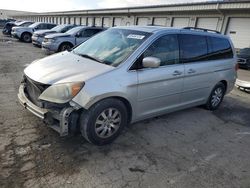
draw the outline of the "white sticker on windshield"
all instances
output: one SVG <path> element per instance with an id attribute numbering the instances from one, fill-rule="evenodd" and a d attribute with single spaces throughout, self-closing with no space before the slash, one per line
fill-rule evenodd
<path id="1" fill-rule="evenodd" d="M 137 39 L 141 40 L 146 36 L 142 35 L 131 34 L 127 36 L 127 38 L 136 39 Z"/>

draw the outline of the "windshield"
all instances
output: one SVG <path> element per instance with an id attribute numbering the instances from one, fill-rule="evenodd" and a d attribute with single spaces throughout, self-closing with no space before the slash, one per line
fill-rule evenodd
<path id="1" fill-rule="evenodd" d="M 24 24 L 26 22 L 19 22 L 14 24 L 18 25 L 17 26 Z"/>
<path id="2" fill-rule="evenodd" d="M 72 35 L 76 34 L 79 30 L 83 28 L 82 26 L 78 26 L 80 27 L 75 27 L 71 29 L 66 32 L 67 34 Z"/>
<path id="3" fill-rule="evenodd" d="M 245 49 L 241 49 L 239 53 L 239 55 L 250 55 L 250 48 L 243 48 Z"/>
<path id="4" fill-rule="evenodd" d="M 89 56 L 95 59 L 97 59 L 101 62 L 115 67 L 119 65 L 121 63 L 133 52 L 143 43 L 150 34 L 150 33 L 132 30 L 120 29 L 110 29 L 108 30 L 103 32 L 91 38 L 73 50 L 74 53 L 84 56 Z"/>
<path id="5" fill-rule="evenodd" d="M 53 31 L 59 32 L 66 27 L 64 26 L 66 25 L 59 25 L 51 29 Z"/>
<path id="6" fill-rule="evenodd" d="M 40 24 L 41 23 L 37 22 L 32 24 L 28 27 L 34 28 Z"/>

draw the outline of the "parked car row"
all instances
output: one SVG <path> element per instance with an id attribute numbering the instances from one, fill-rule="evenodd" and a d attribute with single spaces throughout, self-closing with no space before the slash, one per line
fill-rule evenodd
<path id="1" fill-rule="evenodd" d="M 84 26 L 69 24 L 58 25 L 50 23 L 38 22 L 33 23 L 29 21 L 21 21 L 17 22 L 12 22 L 6 23 L 2 34 L 9 35 L 22 41 L 28 43 L 32 42 L 34 46 L 41 47 L 44 52 L 48 54 L 68 50 L 77 45 L 85 41 L 94 35 L 100 32 L 105 30 L 107 28 L 100 27 L 88 26 Z"/>
<path id="2" fill-rule="evenodd" d="M 42 43 L 42 49 L 47 53 L 51 53 L 63 51 L 67 50 L 85 41 L 94 35 L 106 29 L 99 27 L 79 26 L 78 26 L 71 29 L 65 33 L 57 33 L 45 36 L 44 39 L 44 41 Z"/>

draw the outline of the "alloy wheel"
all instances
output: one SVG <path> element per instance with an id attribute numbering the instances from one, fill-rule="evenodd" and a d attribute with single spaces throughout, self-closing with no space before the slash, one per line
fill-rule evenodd
<path id="1" fill-rule="evenodd" d="M 110 137 L 119 129 L 121 122 L 121 114 L 117 109 L 113 108 L 107 108 L 109 109 L 105 109 L 97 118 L 95 124 L 95 131 L 99 138 L 106 138 Z"/>

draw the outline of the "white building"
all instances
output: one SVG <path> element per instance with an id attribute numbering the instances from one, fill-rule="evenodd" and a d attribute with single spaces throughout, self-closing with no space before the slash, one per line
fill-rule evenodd
<path id="1" fill-rule="evenodd" d="M 13 17 L 11 16 L 15 14 L 15 15 L 19 15 L 22 14 L 20 15 L 26 14 L 29 12 L 20 11 L 12 10 L 0 9 L 0 19 L 5 19 Z"/>
<path id="2" fill-rule="evenodd" d="M 92 25 L 110 27 L 124 25 L 160 25 L 170 27 L 175 27 L 179 28 L 184 27 L 198 27 L 216 30 L 231 37 L 236 48 L 241 48 L 250 47 L 250 1 L 222 1 L 216 2 L 191 3 L 168 5 L 162 5 L 139 7 L 118 8 L 110 9 L 81 10 L 77 11 L 55 12 L 19 15 L 12 16 L 15 18 L 36 21 L 51 22 L 59 24 L 68 23 L 87 25 Z"/>

